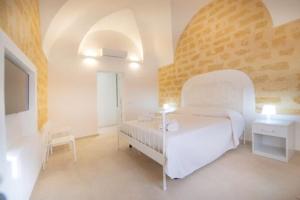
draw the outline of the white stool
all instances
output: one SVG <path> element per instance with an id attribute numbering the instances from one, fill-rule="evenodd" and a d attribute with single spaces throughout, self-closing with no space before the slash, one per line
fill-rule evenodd
<path id="1" fill-rule="evenodd" d="M 53 152 L 53 147 L 67 144 L 71 147 L 71 149 L 73 152 L 74 161 L 77 161 L 76 149 L 75 138 L 73 135 L 68 135 L 66 136 L 60 137 L 56 137 L 50 140 L 49 144 L 51 155 Z"/>
<path id="2" fill-rule="evenodd" d="M 71 149 L 73 153 L 74 162 L 75 161 L 77 161 L 77 157 L 76 148 L 75 138 L 71 133 L 71 128 L 67 128 L 59 130 L 54 132 L 50 132 L 50 124 L 51 123 L 47 122 L 42 129 L 43 145 L 43 156 L 42 160 L 43 164 L 43 168 L 44 170 L 50 153 L 52 154 L 53 152 L 53 147 L 68 144 Z"/>

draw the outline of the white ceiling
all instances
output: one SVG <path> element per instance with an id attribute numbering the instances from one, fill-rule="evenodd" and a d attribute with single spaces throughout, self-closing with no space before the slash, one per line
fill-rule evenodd
<path id="1" fill-rule="evenodd" d="M 121 25 L 121 20 L 114 25 L 112 23 L 110 27 L 115 29 L 119 27 L 118 32 L 122 32 L 129 38 L 131 38 L 138 48 L 143 50 L 142 56 L 144 57 L 144 60 L 150 60 L 155 67 L 165 65 L 171 63 L 173 59 L 172 34 L 171 29 L 171 9 L 169 0 L 97 0 L 81 1 L 83 0 L 67 0 L 62 6 L 62 0 L 53 0 L 51 1 L 41 0 L 41 17 L 43 32 L 43 47 L 47 57 L 50 53 L 50 51 L 59 51 L 62 49 L 53 49 L 55 43 L 63 38 L 70 41 L 71 39 L 74 45 L 75 46 L 79 47 L 82 40 L 86 36 L 88 32 L 97 27 L 97 23 L 105 23 L 99 21 L 112 14 L 127 9 L 133 13 L 135 24 L 136 22 L 138 31 L 128 31 L 129 25 Z M 131 21 L 128 16 L 127 14 L 127 22 Z M 121 31 L 119 26 L 123 27 Z M 115 17 L 111 17 L 110 19 L 117 18 Z M 52 6 L 52 9 L 47 9 Z"/>
<path id="2" fill-rule="evenodd" d="M 128 9 L 126 9 L 119 11 L 115 12 L 101 19 L 94 25 L 90 29 L 86 34 L 82 40 L 79 47 L 79 52 L 83 52 L 87 49 L 92 49 L 91 45 L 95 47 L 92 48 L 108 48 L 114 49 L 125 50 L 139 61 L 143 60 L 143 48 L 141 38 L 137 24 L 134 15 L 132 11 Z M 127 49 L 121 46 L 124 42 L 125 44 L 127 39 L 123 41 L 117 40 L 117 38 L 114 38 L 115 34 L 109 34 L 104 37 L 104 35 L 97 37 L 98 42 L 92 39 L 93 43 L 89 42 L 89 45 L 85 44 L 89 41 L 91 41 L 89 38 L 97 32 L 103 32 L 104 31 L 112 31 L 119 34 L 123 34 L 123 38 L 127 38 L 132 41 L 133 47 L 127 46 Z M 102 44 L 100 41 L 106 42 Z M 110 43 L 109 48 L 108 43 Z M 99 36 L 99 33 L 97 35 Z"/>
<path id="3" fill-rule="evenodd" d="M 268 9 L 272 18 L 274 27 L 282 25 L 289 22 L 300 18 L 300 0 L 263 0 L 264 3 Z"/>

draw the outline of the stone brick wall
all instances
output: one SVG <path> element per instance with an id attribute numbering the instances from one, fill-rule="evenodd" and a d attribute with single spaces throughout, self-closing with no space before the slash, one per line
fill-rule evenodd
<path id="1" fill-rule="evenodd" d="M 181 36 L 176 48 L 174 64 L 160 68 L 159 71 L 159 99 L 160 103 L 171 102 L 180 103 L 180 97 L 181 89 L 185 81 L 195 75 L 221 69 L 236 69 L 247 73 L 254 83 L 256 96 L 256 108 L 259 112 L 263 104 L 276 104 L 279 113 L 300 115 L 300 20 L 294 21 L 276 28 L 272 28 L 272 21 L 267 9 L 260 0 L 215 0 L 200 10 L 192 19 Z"/>
<path id="2" fill-rule="evenodd" d="M 40 0 L 0 0 L 0 26 L 2 30 L 6 32 L 10 37 L 17 45 L 29 58 L 34 63 L 37 68 L 38 74 L 38 123 L 40 128 L 47 120 L 47 92 L 48 76 L 47 61 L 45 56 L 42 50 L 42 45 L 40 31 L 39 1 Z"/>

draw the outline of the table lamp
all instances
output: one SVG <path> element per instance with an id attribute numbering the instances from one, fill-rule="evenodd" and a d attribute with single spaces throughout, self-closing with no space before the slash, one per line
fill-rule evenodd
<path id="1" fill-rule="evenodd" d="M 271 116 L 276 114 L 276 107 L 273 105 L 264 105 L 262 110 L 262 114 L 267 116 L 267 120 L 271 120 Z"/>

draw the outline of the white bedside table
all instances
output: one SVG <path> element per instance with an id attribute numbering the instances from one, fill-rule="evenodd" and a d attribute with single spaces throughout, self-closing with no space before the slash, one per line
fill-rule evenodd
<path id="1" fill-rule="evenodd" d="M 270 120 L 256 120 L 252 126 L 252 153 L 256 154 L 286 162 L 290 159 L 293 154 L 294 150 L 294 126 L 292 121 Z"/>

